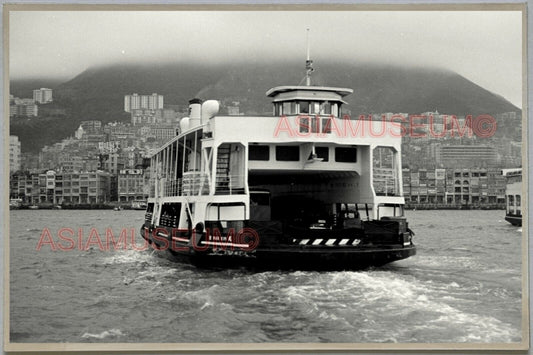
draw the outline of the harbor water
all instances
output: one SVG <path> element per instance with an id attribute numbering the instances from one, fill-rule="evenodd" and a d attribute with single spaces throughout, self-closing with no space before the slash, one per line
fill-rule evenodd
<path id="1" fill-rule="evenodd" d="M 220 342 L 242 343 L 253 342 L 442 343 L 508 343 L 522 341 L 522 272 L 521 229 L 504 222 L 504 211 L 450 211 L 407 211 L 409 226 L 416 234 L 413 240 L 419 249 L 416 256 L 381 267 L 358 271 L 323 272 L 285 271 L 252 272 L 247 270 L 204 270 L 169 260 L 164 253 L 146 247 L 138 232 L 143 219 L 143 211 L 75 210 L 12 210 L 10 214 L 10 340 L 19 343 L 48 342 L 109 342 L 146 343 Z M 120 233 L 126 233 L 127 247 L 106 243 L 106 235 L 119 239 Z"/>

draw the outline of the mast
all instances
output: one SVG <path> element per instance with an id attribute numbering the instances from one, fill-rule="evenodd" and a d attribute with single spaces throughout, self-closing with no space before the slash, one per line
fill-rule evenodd
<path id="1" fill-rule="evenodd" d="M 306 69 L 306 86 L 311 86 L 311 74 L 314 70 L 314 68 L 312 67 L 313 63 L 313 62 L 310 58 L 310 53 L 309 34 L 309 29 L 307 29 L 307 50 Z"/>

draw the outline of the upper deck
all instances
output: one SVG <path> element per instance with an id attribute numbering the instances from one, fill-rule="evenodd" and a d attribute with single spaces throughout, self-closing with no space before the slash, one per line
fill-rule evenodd
<path id="1" fill-rule="evenodd" d="M 222 195 L 234 196 L 249 193 L 251 187 L 268 189 L 275 196 L 283 196 L 291 191 L 320 197 L 321 201 L 343 200 L 374 205 L 373 214 L 378 217 L 377 206 L 381 204 L 403 204 L 401 173 L 401 152 L 402 126 L 396 122 L 355 119 L 341 113 L 345 97 L 353 93 L 353 89 L 324 86 L 309 86 L 278 86 L 267 91 L 266 96 L 272 98 L 273 112 L 272 116 L 228 116 L 218 115 L 220 102 L 212 100 L 204 101 L 194 99 L 190 101 L 189 115 L 180 122 L 181 133 L 158 150 L 152 158 L 153 177 L 160 181 L 152 195 L 159 196 L 210 196 L 218 198 Z M 297 188 L 291 181 L 299 181 Z"/>

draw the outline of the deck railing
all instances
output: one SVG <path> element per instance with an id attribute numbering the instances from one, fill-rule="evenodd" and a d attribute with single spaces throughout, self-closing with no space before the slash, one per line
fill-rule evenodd
<path id="1" fill-rule="evenodd" d="M 150 182 L 150 197 L 162 197 L 185 196 L 208 195 L 210 190 L 208 176 L 199 172 L 189 172 L 181 178 L 169 180 L 165 179 L 158 180 L 152 179 Z M 244 187 L 244 176 L 240 175 L 221 175 L 216 177 L 215 186 L 215 194 L 220 195 L 226 195 L 243 194 L 245 190 Z M 159 196 L 156 196 L 156 184 L 159 183 Z"/>

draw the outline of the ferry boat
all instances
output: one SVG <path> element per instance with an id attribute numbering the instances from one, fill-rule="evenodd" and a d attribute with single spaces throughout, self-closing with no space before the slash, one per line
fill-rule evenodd
<path id="1" fill-rule="evenodd" d="M 12 209 L 19 209 L 22 205 L 22 199 L 10 199 L 9 208 Z"/>
<path id="2" fill-rule="evenodd" d="M 502 173 L 506 179 L 506 213 L 505 220 L 513 225 L 518 226 L 522 226 L 522 212 L 521 207 L 522 203 L 521 199 L 522 187 L 522 169 L 510 169 L 508 170 L 503 170 Z"/>
<path id="3" fill-rule="evenodd" d="M 312 60 L 307 59 L 305 85 L 273 87 L 265 93 L 273 101 L 273 116 L 219 116 L 219 101 L 194 99 L 189 102 L 189 116 L 180 121 L 181 133 L 162 146 L 151 158 L 150 173 L 151 189 L 140 234 L 157 249 L 166 250 L 177 259 L 186 260 L 198 266 L 245 267 L 275 269 L 353 269 L 381 265 L 415 255 L 416 251 L 404 212 L 401 165 L 401 127 L 395 123 L 353 119 L 341 114 L 345 96 L 353 93 L 353 89 L 311 85 Z"/>

